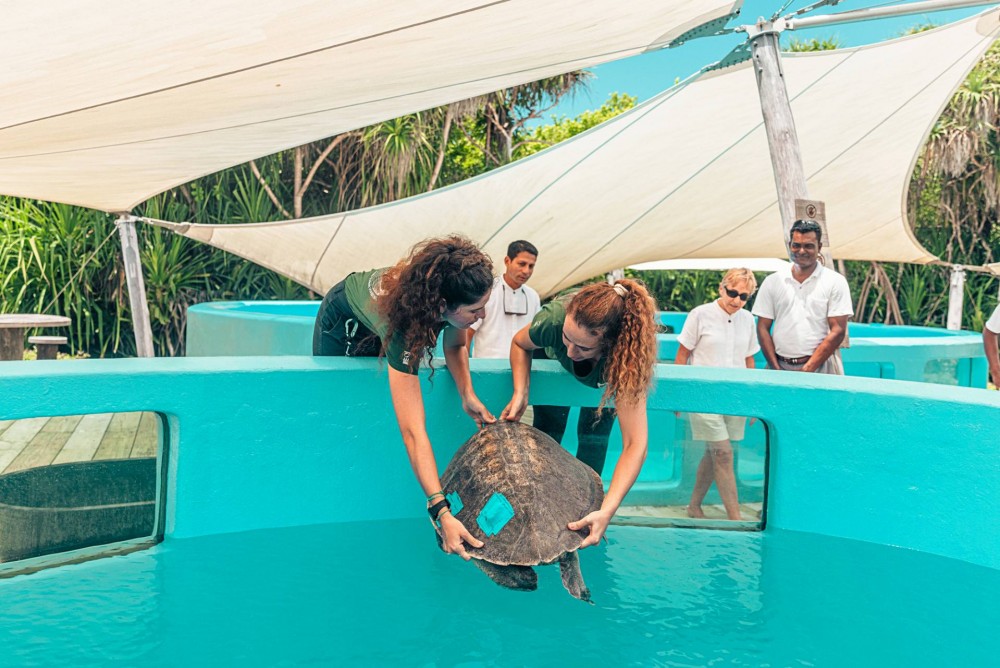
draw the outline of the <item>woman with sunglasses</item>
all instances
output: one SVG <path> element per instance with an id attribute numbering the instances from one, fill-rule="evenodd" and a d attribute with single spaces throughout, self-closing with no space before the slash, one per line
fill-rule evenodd
<path id="1" fill-rule="evenodd" d="M 754 355 L 760 350 L 751 313 L 743 308 L 757 287 L 755 276 L 749 269 L 738 268 L 727 271 L 719 286 L 719 299 L 697 307 L 690 312 L 678 337 L 679 347 L 674 364 L 734 368 L 754 368 Z M 729 520 L 741 520 L 735 476 L 732 442 L 743 440 L 746 418 L 738 416 L 692 413 L 690 419 L 693 440 L 706 441 L 706 451 L 698 466 L 694 488 L 686 513 L 693 518 L 705 518 L 701 505 L 714 479 Z"/>
<path id="2" fill-rule="evenodd" d="M 529 403 L 530 370 L 533 351 L 544 351 L 548 358 L 556 359 L 577 381 L 594 388 L 604 388 L 598 409 L 581 408 L 579 459 L 599 472 L 603 467 L 611 428 L 616 415 L 620 421 L 622 436 L 622 451 L 601 508 L 568 525 L 569 530 L 591 529 L 581 547 L 597 544 L 625 496 L 635 482 L 647 452 L 648 431 L 646 405 L 657 357 L 657 322 L 655 302 L 641 282 L 622 278 L 614 284 L 598 283 L 583 288 L 566 301 L 556 300 L 545 305 L 528 326 L 515 335 L 510 353 L 514 390 L 513 397 L 501 414 L 501 419 L 518 421 Z M 562 411 L 560 419 L 548 420 L 540 415 L 541 406 L 535 405 L 535 426 L 560 442 L 565 431 L 567 407 L 548 407 Z M 605 408 L 613 400 L 614 408 Z"/>
<path id="3" fill-rule="evenodd" d="M 427 430 L 420 382 L 417 372 L 422 363 L 429 365 L 438 337 L 442 336 L 446 363 L 461 398 L 464 411 L 479 424 L 496 421 L 472 390 L 465 331 L 482 317 L 493 285 L 492 262 L 471 240 L 458 236 L 426 240 L 414 247 L 409 256 L 391 267 L 350 274 L 325 295 L 314 326 L 313 355 L 321 356 L 385 357 L 388 363 L 389 388 L 399 427 L 414 472 L 427 497 L 428 512 L 440 524 L 444 551 L 470 559 L 462 541 L 477 548 L 483 546 L 448 510 Z"/>

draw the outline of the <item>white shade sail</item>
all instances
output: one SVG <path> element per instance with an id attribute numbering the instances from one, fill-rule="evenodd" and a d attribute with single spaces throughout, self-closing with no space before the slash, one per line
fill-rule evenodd
<path id="1" fill-rule="evenodd" d="M 771 273 L 787 269 L 791 264 L 787 259 L 771 258 L 692 258 L 688 259 L 662 260 L 642 263 L 630 266 L 629 268 L 644 271 L 668 271 L 689 270 L 716 271 L 727 271 L 734 268 L 744 268 L 757 272 L 766 272 Z"/>
<path id="2" fill-rule="evenodd" d="M 275 152 L 391 118 L 660 47 L 685 30 L 736 12 L 742 0 L 630 0 L 625 12 L 616 0 L 286 0 L 267 2 L 173 0 L 57 0 L 42 2 L 0 1 L 0 84 L 5 100 L 0 107 L 0 193 L 80 205 L 108 211 L 124 211 L 158 193 L 201 176 Z"/>
<path id="3" fill-rule="evenodd" d="M 478 241 L 499 262 L 511 240 L 528 239 L 541 250 L 532 284 L 543 296 L 617 267 L 667 258 L 782 257 L 785 251 L 772 171 L 753 70 L 746 63 L 678 86 L 616 118 L 541 153 L 462 184 L 387 205 L 299 221 L 253 225 L 171 225 L 175 231 L 222 248 L 276 270 L 321 293 L 350 272 L 393 263 L 421 238 L 459 231 Z M 906 191 L 918 152 L 948 99 L 1000 31 L 997 9 L 955 24 L 868 47 L 784 56 L 784 73 L 802 149 L 810 196 L 825 201 L 833 252 L 836 258 L 923 263 L 935 258 L 915 241 L 905 214 Z"/>

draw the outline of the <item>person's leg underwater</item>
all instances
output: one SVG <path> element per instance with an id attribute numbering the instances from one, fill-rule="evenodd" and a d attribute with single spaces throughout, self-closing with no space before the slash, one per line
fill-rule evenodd
<path id="1" fill-rule="evenodd" d="M 712 455 L 709 449 L 709 445 L 706 441 L 704 455 L 699 462 L 696 473 L 696 478 L 691 497 L 686 512 L 689 517 L 701 519 L 706 518 L 702 509 L 702 503 L 714 479 L 714 465 Z"/>
<path id="2" fill-rule="evenodd" d="M 581 407 L 577 427 L 578 445 L 577 458 L 592 468 L 599 476 L 602 472 L 606 458 L 610 434 L 615 420 L 614 409 L 602 408 L 599 414 L 596 408 Z"/>
<path id="3" fill-rule="evenodd" d="M 707 443 L 707 452 L 710 453 L 713 465 L 715 483 L 727 514 L 727 518 L 731 520 L 741 520 L 734 466 L 734 456 L 731 443 L 729 439 L 725 440 Z"/>
<path id="4" fill-rule="evenodd" d="M 533 405 L 533 426 L 553 438 L 556 442 L 561 443 L 565 430 L 568 418 L 569 411 L 569 407 L 562 406 L 540 405 Z"/>

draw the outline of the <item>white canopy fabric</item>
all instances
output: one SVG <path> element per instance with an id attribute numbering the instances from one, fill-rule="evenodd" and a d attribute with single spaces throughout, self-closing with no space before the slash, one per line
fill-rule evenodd
<path id="1" fill-rule="evenodd" d="M 630 0 L 625 11 L 617 0 L 424 0 L 406 3 L 389 0 L 283 0 L 270 2 L 173 0 L 67 0 L 47 2 L 0 1 L 0 84 L 5 100 L 0 107 L 0 193 L 80 205 L 112 212 L 124 211 L 158 193 L 201 176 L 275 152 L 391 118 L 661 47 L 683 31 L 737 11 L 741 0 Z"/>
<path id="2" fill-rule="evenodd" d="M 695 259 L 685 259 L 665 260 L 641 263 L 628 267 L 637 270 L 647 271 L 656 270 L 669 270 L 674 271 L 683 270 L 726 271 L 733 268 L 746 268 L 752 271 L 774 273 L 788 268 L 791 263 L 787 260 L 775 258 L 699 258 Z"/>
<path id="3" fill-rule="evenodd" d="M 786 254 L 755 78 L 749 62 L 674 88 L 616 118 L 541 153 L 462 184 L 380 207 L 291 222 L 213 226 L 168 224 L 173 230 L 253 260 L 322 293 L 352 271 L 393 264 L 419 239 L 458 231 L 478 241 L 499 262 L 511 240 L 528 239 L 541 250 L 532 284 L 543 296 L 618 267 L 667 258 L 782 257 Z M 1000 11 L 993 10 L 948 26 L 867 47 L 785 55 L 783 67 L 803 155 L 810 196 L 825 201 L 833 253 L 836 258 L 923 263 L 936 259 L 914 240 L 905 212 L 906 192 L 915 159 L 930 130 L 955 89 L 1000 31 Z"/>

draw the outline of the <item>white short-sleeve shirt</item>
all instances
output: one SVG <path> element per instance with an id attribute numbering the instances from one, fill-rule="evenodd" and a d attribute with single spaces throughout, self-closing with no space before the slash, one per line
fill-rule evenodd
<path id="1" fill-rule="evenodd" d="M 756 337 L 754 319 L 750 312 L 741 309 L 730 315 L 719 305 L 717 300 L 694 308 L 688 315 L 678 339 L 679 344 L 692 351 L 689 364 L 696 366 L 739 368 L 746 366 L 746 358 L 755 354 L 760 348 Z"/>
<path id="2" fill-rule="evenodd" d="M 538 292 L 525 285 L 514 291 L 501 276 L 495 279 L 492 292 L 485 308 L 485 318 L 472 326 L 476 333 L 473 340 L 472 356 L 476 358 L 509 358 L 511 342 L 515 334 L 524 327 L 531 324 L 533 317 L 540 309 L 540 300 Z"/>
<path id="3" fill-rule="evenodd" d="M 849 287 L 845 278 L 837 272 L 818 265 L 812 274 L 802 284 L 793 278 L 791 267 L 767 276 L 760 287 L 752 312 L 756 316 L 773 320 L 772 335 L 776 353 L 781 357 L 794 358 L 811 355 L 829 333 L 828 318 L 853 315 L 853 307 Z"/>
<path id="4" fill-rule="evenodd" d="M 994 333 L 1000 334 L 1000 304 L 997 305 L 992 314 L 985 324 L 985 328 Z"/>

